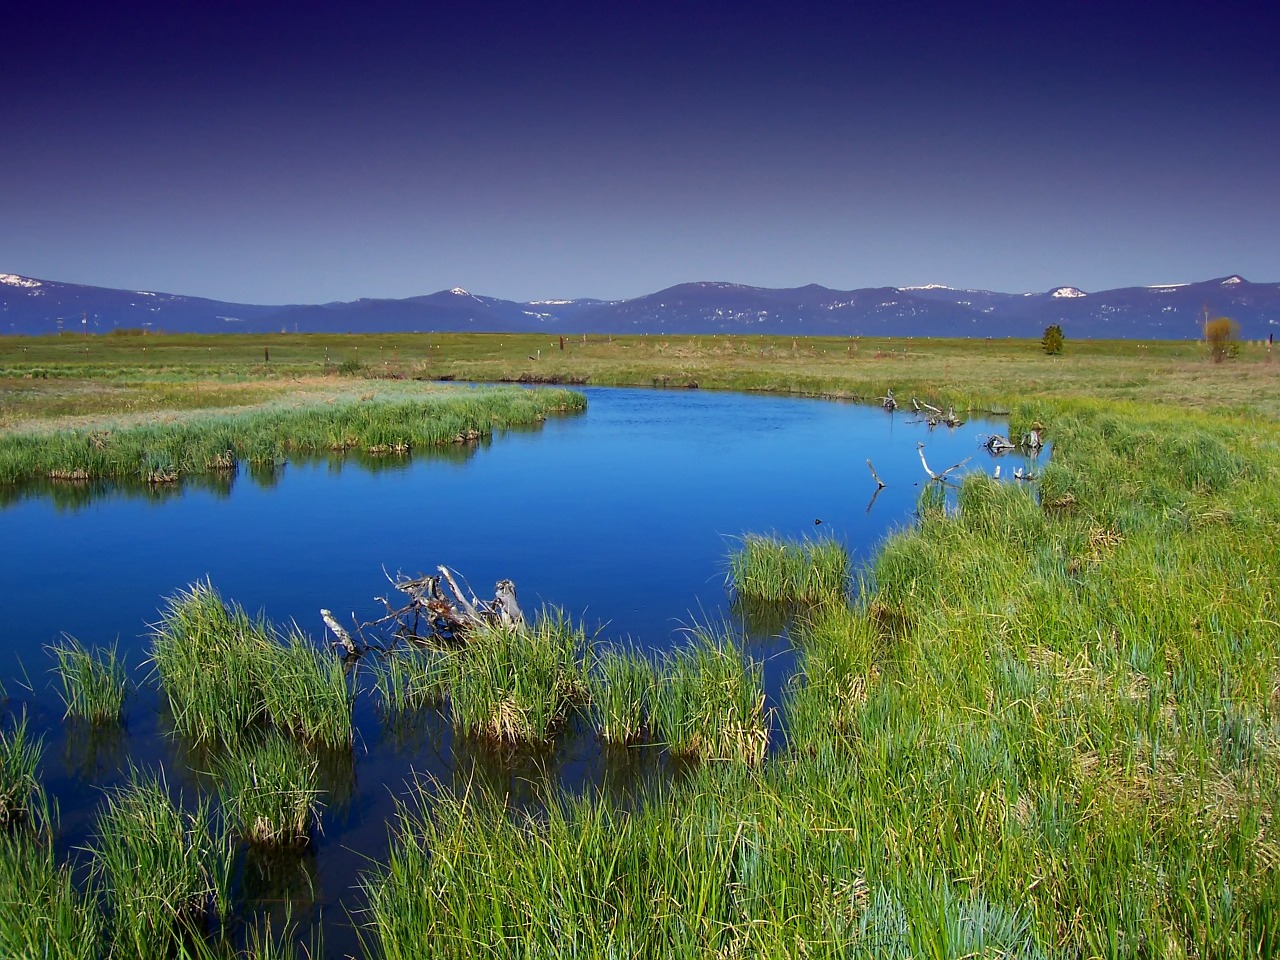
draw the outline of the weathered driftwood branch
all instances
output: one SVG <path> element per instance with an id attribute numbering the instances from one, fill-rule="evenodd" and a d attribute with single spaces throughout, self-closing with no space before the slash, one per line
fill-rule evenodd
<path id="1" fill-rule="evenodd" d="M 363 653 L 363 649 L 356 643 L 349 632 L 340 625 L 330 610 L 321 608 L 320 613 L 323 621 L 336 638 L 336 645 L 342 648 L 344 657 L 351 658 L 358 657 Z"/>
<path id="2" fill-rule="evenodd" d="M 881 401 L 881 406 L 885 409 L 892 412 L 897 408 L 897 402 L 893 395 L 893 388 L 888 388 L 885 396 L 877 398 Z"/>
<path id="3" fill-rule="evenodd" d="M 987 435 L 985 440 L 982 441 L 982 446 L 987 449 L 990 454 L 997 455 L 1016 449 L 1016 445 L 1004 436 L 996 434 L 997 435 Z"/>
<path id="4" fill-rule="evenodd" d="M 386 616 L 361 625 L 359 630 L 363 640 L 365 627 L 391 631 L 393 638 L 458 643 L 472 630 L 486 626 L 497 625 L 523 630 L 527 624 L 517 600 L 514 582 L 505 579 L 497 583 L 493 601 L 483 601 L 459 584 L 459 577 L 447 567 L 439 566 L 437 574 L 409 577 L 402 574 L 387 578 L 395 589 L 408 597 L 408 603 L 396 608 L 387 598 L 379 598 L 387 609 Z M 340 628 L 326 616 L 326 622 L 342 642 Z"/>
<path id="5" fill-rule="evenodd" d="M 939 408 L 920 400 L 913 396 L 912 401 L 914 410 L 921 415 L 927 425 L 931 429 L 942 423 L 950 428 L 959 426 L 964 422 L 956 415 L 953 405 L 948 407 L 945 413 Z"/>
<path id="6" fill-rule="evenodd" d="M 919 442 L 917 444 L 919 456 L 924 469 L 929 476 L 931 482 L 950 483 L 951 481 L 948 475 L 954 471 L 964 466 L 972 458 L 967 458 L 941 471 L 937 472 L 933 471 L 929 466 L 925 458 L 924 451 L 924 444 Z"/>

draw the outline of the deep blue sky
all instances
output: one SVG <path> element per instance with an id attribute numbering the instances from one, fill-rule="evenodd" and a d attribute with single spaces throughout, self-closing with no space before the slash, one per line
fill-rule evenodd
<path id="1" fill-rule="evenodd" d="M 0 272 L 253 302 L 306 302 L 425 293 L 454 285 L 512 299 L 633 296 L 686 280 L 725 280 L 775 287 L 817 282 L 838 288 L 935 282 L 1018 292 L 1071 283 L 1086 290 L 1241 274 L 1252 280 L 1280 281 L 1280 27 L 1240 4 L 1110 4 L 958 3 L 810 4 L 550 3 L 358 4 L 244 2 L 69 5 L 55 0 L 9 15 L 0 34 Z"/>

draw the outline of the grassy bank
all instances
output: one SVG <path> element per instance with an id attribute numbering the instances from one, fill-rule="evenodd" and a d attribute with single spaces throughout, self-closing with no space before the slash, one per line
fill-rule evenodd
<path id="1" fill-rule="evenodd" d="M 535 422 L 553 413 L 584 409 L 582 395 L 563 390 L 531 391 L 511 388 L 495 390 L 426 390 L 416 395 L 380 396 L 376 391 L 319 404 L 266 407 L 239 413 L 209 414 L 172 419 L 168 422 L 19 431 L 0 434 L 0 484 L 15 484 L 41 479 L 84 481 L 139 481 L 154 484 L 173 483 L 187 476 L 232 473 L 241 462 L 270 469 L 293 455 L 354 450 L 373 455 L 394 456 L 441 444 L 474 442 L 490 435 L 494 429 Z"/>

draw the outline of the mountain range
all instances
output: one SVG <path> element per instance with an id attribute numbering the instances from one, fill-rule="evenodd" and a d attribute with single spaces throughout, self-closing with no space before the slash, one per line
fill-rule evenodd
<path id="1" fill-rule="evenodd" d="M 107 333 L 114 329 L 137 328 L 158 332 L 515 332 L 639 334 L 733 333 L 801 336 L 1040 337 L 1046 325 L 1060 324 L 1067 338 L 1198 339 L 1205 314 L 1236 319 L 1244 339 L 1263 339 L 1280 327 L 1280 283 L 1254 283 L 1236 275 L 1197 282 L 1123 288 L 1089 293 L 1069 285 L 1038 293 L 1013 294 L 936 285 L 835 290 L 819 285 L 778 289 L 719 282 L 692 282 L 626 300 L 571 299 L 518 302 L 474 294 L 459 288 L 402 299 L 362 299 L 321 304 L 260 305 L 226 302 L 166 293 L 110 289 L 0 273 L 0 334 L 50 334 L 62 331 Z"/>

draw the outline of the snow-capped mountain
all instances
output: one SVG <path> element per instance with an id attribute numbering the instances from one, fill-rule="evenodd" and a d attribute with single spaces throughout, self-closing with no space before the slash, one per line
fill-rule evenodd
<path id="1" fill-rule="evenodd" d="M 1068 338 L 1131 338 L 1186 339 L 1198 337 L 1204 311 L 1238 320 L 1244 338 L 1262 338 L 1280 326 L 1280 283 L 1253 283 L 1237 275 L 1199 282 L 1143 286 L 1088 292 L 1069 285 L 1042 292 L 1015 294 L 935 285 L 837 290 L 818 285 L 780 289 L 707 281 L 681 284 L 648 295 L 624 300 L 553 299 L 519 302 L 480 295 L 459 287 L 405 299 L 370 298 L 311 305 L 259 305 L 232 303 L 150 291 L 128 291 L 63 283 L 11 274 L 0 274 L 0 334 L 50 334 L 62 331 L 105 333 L 120 327 L 172 332 L 350 332 L 435 331 L 595 333 L 717 333 L 855 336 L 1039 337 L 1047 324 L 1061 324 Z"/>

